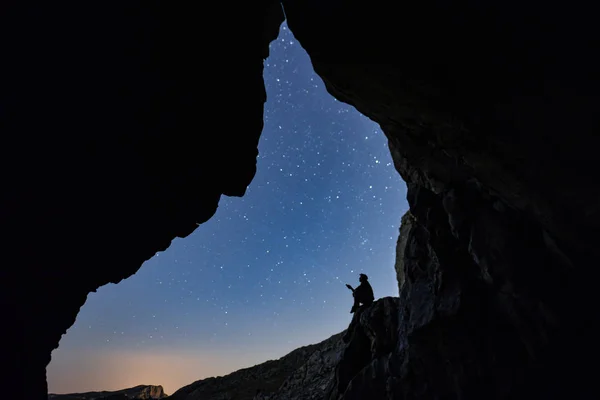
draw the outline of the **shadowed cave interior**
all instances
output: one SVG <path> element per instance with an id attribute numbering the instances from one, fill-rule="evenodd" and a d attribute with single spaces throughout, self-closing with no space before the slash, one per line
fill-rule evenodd
<path id="1" fill-rule="evenodd" d="M 386 2 L 282 1 L 288 26 L 309 55 L 314 68 L 332 95 L 378 123 L 387 137 L 395 167 L 408 186 L 409 213 L 403 217 L 397 265 L 401 286 L 399 301 L 382 301 L 378 312 L 351 326 L 350 350 L 339 363 L 328 395 L 330 399 L 586 398 L 595 393 L 591 364 L 597 357 L 598 318 L 595 308 L 593 269 L 598 255 L 600 189 L 595 159 L 598 142 L 598 62 L 594 51 L 598 36 L 591 13 L 583 7 L 523 4 L 511 1 L 498 4 L 423 2 L 390 5 Z M 109 282 L 116 283 L 136 272 L 144 261 L 168 247 L 174 237 L 185 237 L 214 214 L 220 195 L 242 196 L 254 176 L 265 94 L 262 76 L 263 61 L 284 17 L 280 3 L 269 1 L 232 5 L 140 2 L 88 4 L 67 1 L 59 4 L 30 1 L 5 5 L 0 21 L 5 59 L 0 96 L 3 181 L 1 216 L 5 250 L 1 292 L 5 313 L 4 355 L 10 369 L 7 398 L 46 399 L 45 368 L 63 333 L 71 326 L 88 293 Z M 235 116 L 228 105 L 231 92 L 237 94 Z M 232 45 L 228 34 L 234 29 L 239 40 Z M 205 62 L 218 54 L 219 64 Z"/>

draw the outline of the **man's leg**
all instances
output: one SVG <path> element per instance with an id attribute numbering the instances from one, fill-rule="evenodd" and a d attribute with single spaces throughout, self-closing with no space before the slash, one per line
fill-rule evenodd
<path id="1" fill-rule="evenodd" d="M 357 299 L 356 300 L 356 296 L 354 299 L 354 303 L 350 312 L 350 313 L 354 313 L 359 307 L 359 303 Z"/>

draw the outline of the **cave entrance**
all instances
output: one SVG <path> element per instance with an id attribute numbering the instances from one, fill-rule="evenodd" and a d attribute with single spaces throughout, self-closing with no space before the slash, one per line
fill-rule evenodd
<path id="1" fill-rule="evenodd" d="M 377 297 L 398 295 L 394 266 L 396 241 L 401 216 L 407 208 L 404 184 L 393 166 L 386 139 L 376 124 L 327 93 L 321 79 L 314 73 L 308 56 L 284 23 L 277 40 L 272 42 L 264 73 L 268 99 L 265 108 L 265 125 L 259 145 L 258 171 L 244 198 L 222 198 L 216 215 L 185 239 L 176 239 L 168 249 L 147 261 L 137 274 L 116 285 L 107 285 L 90 294 L 75 323 L 61 341 L 60 348 L 54 351 L 47 372 L 50 393 L 69 393 L 96 390 L 114 390 L 144 384 L 161 384 L 169 394 L 183 386 L 203 378 L 223 374 L 281 356 L 297 347 L 320 341 L 346 328 L 350 318 L 351 297 L 343 284 L 356 284 L 360 272 L 368 273 Z"/>

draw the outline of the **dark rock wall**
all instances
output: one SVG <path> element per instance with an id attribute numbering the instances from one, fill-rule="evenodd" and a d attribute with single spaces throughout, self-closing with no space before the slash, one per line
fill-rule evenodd
<path id="1" fill-rule="evenodd" d="M 337 383 L 337 394 L 346 398 L 390 398 L 578 398 L 593 386 L 587 366 L 597 358 L 597 320 L 594 271 L 599 256 L 600 222 L 600 169 L 595 167 L 600 138 L 597 111 L 599 96 L 596 13 L 577 4 L 424 0 L 418 2 L 283 0 L 289 26 L 308 53 L 331 94 L 378 122 L 387 136 L 395 166 L 408 185 L 411 214 L 416 218 L 405 244 L 397 347 L 386 356 L 358 351 L 359 375 L 343 374 L 348 383 Z M 46 395 L 45 367 L 62 334 L 71 326 L 88 293 L 105 283 L 118 282 L 136 272 L 141 263 L 212 216 L 222 195 L 242 195 L 253 176 L 265 94 L 262 78 L 262 61 L 282 19 L 281 9 L 270 1 L 229 4 L 137 1 L 91 3 L 8 0 L 0 6 L 1 69 L 0 94 L 1 165 L 0 218 L 3 263 L 0 292 L 5 327 L 2 353 L 10 372 L 5 376 L 10 398 L 43 399 Z"/>
<path id="2" fill-rule="evenodd" d="M 405 281 L 405 251 L 408 240 L 409 234 L 414 222 L 414 217 L 409 210 L 402 216 L 399 230 L 399 234 L 397 242 L 396 250 L 396 254 L 395 267 L 399 291 L 400 292 Z"/>
<path id="3" fill-rule="evenodd" d="M 319 343 L 299 348 L 277 360 L 272 360 L 247 368 L 239 370 L 225 376 L 203 379 L 181 388 L 167 399 L 171 400 L 290 400 L 311 399 L 318 400 L 322 399 L 324 390 L 321 386 L 328 384 L 331 380 L 342 342 L 341 337 L 344 333 L 339 333 Z"/>
<path id="4" fill-rule="evenodd" d="M 400 173 L 407 182 L 417 183 L 437 192 L 473 177 L 512 206 L 529 214 L 568 246 L 586 256 L 598 253 L 591 244 L 598 237 L 600 188 L 595 183 L 599 176 L 594 167 L 600 124 L 594 110 L 598 102 L 600 83 L 595 74 L 599 61 L 593 54 L 598 33 L 588 10 L 582 7 L 524 5 L 515 1 L 487 4 L 468 0 L 457 4 L 430 0 L 398 4 L 382 1 L 365 3 L 356 1 L 284 0 L 284 5 L 289 27 L 309 54 L 316 72 L 321 76 L 332 96 L 353 105 L 361 112 L 379 123 L 390 140 L 390 147 Z"/>
<path id="5" fill-rule="evenodd" d="M 333 381 L 334 375 L 342 352 L 346 346 L 342 338 L 346 331 L 335 335 L 318 344 L 313 352 L 302 365 L 287 377 L 280 387 L 271 392 L 263 390 L 260 394 L 256 395 L 252 400 L 320 400 L 324 399 L 329 387 Z"/>
<path id="6" fill-rule="evenodd" d="M 2 231 L 2 265 L 0 294 L 4 329 L 1 352 L 9 372 L 3 375 L 11 398 L 34 400 L 46 399 L 45 368 L 63 333 L 72 325 L 89 292 L 109 282 L 116 283 L 136 272 L 144 261 L 168 247 L 173 238 L 186 236 L 214 214 L 221 194 L 242 196 L 255 173 L 258 140 L 263 126 L 263 104 L 266 98 L 262 73 L 269 42 L 276 37 L 283 15 L 279 4 L 268 0 L 236 5 L 233 13 L 229 3 L 209 3 L 138 1 L 79 2 L 9 1 L 0 5 L 0 46 L 2 53 L 0 84 L 0 170 L 3 178 L 0 193 L 0 224 Z"/>
<path id="7" fill-rule="evenodd" d="M 453 217 L 448 217 L 444 199 L 423 188 L 411 186 L 409 190 L 409 202 L 417 223 L 411 228 L 405 254 L 406 281 L 401 297 L 403 319 L 400 325 L 400 340 L 391 361 L 397 364 L 395 384 L 390 391 L 394 395 L 388 398 L 548 398 L 546 388 L 553 384 L 548 381 L 541 387 L 532 379 L 539 356 L 553 351 L 549 343 L 558 343 L 556 312 L 560 310 L 552 305 L 552 300 L 533 292 L 536 287 L 547 285 L 552 282 L 542 277 L 538 282 L 528 281 L 522 268 L 536 271 L 538 264 L 549 273 L 559 274 L 564 266 L 547 263 L 541 258 L 531 265 L 524 259 L 506 261 L 513 252 L 509 243 L 519 230 L 511 229 L 501 230 L 502 223 L 491 224 L 491 218 L 500 218 L 509 226 L 519 224 L 524 236 L 513 238 L 516 242 L 529 235 L 525 231 L 527 223 L 522 221 L 509 221 L 511 214 L 481 209 L 480 213 L 488 213 L 488 221 L 480 214 L 473 217 L 477 223 L 468 228 L 452 224 Z M 485 256 L 478 257 L 465 250 L 476 246 L 475 237 L 484 242 L 491 236 L 496 236 L 485 244 Z M 469 238 L 455 237 L 455 228 L 469 233 Z M 542 246 L 532 247 L 531 252 L 543 252 Z M 485 270 L 483 258 L 488 258 L 490 268 Z M 517 257 L 529 256 L 529 251 L 522 251 Z"/>
<path id="8" fill-rule="evenodd" d="M 316 72 L 322 77 L 330 93 L 379 123 L 387 137 L 395 166 L 409 187 L 410 212 L 414 217 L 406 243 L 399 239 L 400 263 L 402 320 L 398 346 L 389 356 L 362 369 L 357 384 L 339 385 L 337 395 L 345 399 L 374 398 L 585 398 L 595 394 L 589 367 L 598 355 L 594 268 L 597 263 L 600 234 L 600 170 L 594 167 L 599 140 L 600 124 L 594 110 L 599 102 L 599 80 L 595 74 L 600 62 L 593 54 L 599 34 L 586 7 L 525 4 L 511 1 L 498 3 L 421 1 L 400 3 L 347 1 L 283 0 L 288 25 L 309 54 Z M 366 353 L 355 354 L 356 365 L 364 365 Z"/>
<path id="9" fill-rule="evenodd" d="M 577 292 L 579 286 L 568 280 L 571 266 L 565 258 L 556 256 L 552 247 L 548 245 L 538 224 L 522 218 L 522 214 L 513 210 L 488 208 L 493 202 L 483 202 L 475 186 L 438 195 L 417 185 L 410 185 L 408 195 L 412 216 L 403 252 L 404 283 L 399 298 L 383 298 L 355 316 L 344 338 L 348 343 L 336 368 L 336 373 L 329 396 L 329 400 L 372 399 L 519 399 L 586 398 L 595 396 L 592 377 L 596 328 L 585 323 L 592 319 L 573 309 L 589 307 Z"/>
<path id="10" fill-rule="evenodd" d="M 387 372 L 381 373 L 377 376 L 372 372 L 386 362 L 398 342 L 398 331 L 400 313 L 398 297 L 387 297 L 378 300 L 369 307 L 363 307 L 356 312 L 343 338 L 346 345 L 342 352 L 336 367 L 334 378 L 329 384 L 325 399 L 336 400 L 346 393 L 359 390 L 359 398 L 383 398 L 384 382 L 390 376 Z"/>

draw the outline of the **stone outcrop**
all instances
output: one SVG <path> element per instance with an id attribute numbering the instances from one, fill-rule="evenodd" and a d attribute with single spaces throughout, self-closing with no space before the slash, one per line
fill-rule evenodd
<path id="1" fill-rule="evenodd" d="M 581 8 L 524 6 L 516 1 L 484 6 L 469 0 L 457 5 L 444 5 L 432 0 L 394 4 L 382 2 L 365 7 L 361 2 L 330 1 L 325 5 L 317 0 L 283 0 L 288 25 L 310 56 L 315 69 L 332 95 L 355 106 L 359 111 L 379 123 L 389 139 L 396 166 L 406 182 L 421 185 L 437 193 L 474 178 L 512 207 L 525 212 L 570 248 L 586 256 L 599 253 L 589 243 L 598 237 L 600 189 L 592 183 L 599 173 L 591 170 L 598 142 L 598 119 L 592 109 L 599 96 L 600 83 L 594 73 L 599 61 L 589 53 L 598 35 L 594 30 L 591 17 Z M 564 24 L 548 23 L 555 18 L 564 18 Z M 419 36 L 417 32 L 430 32 L 435 34 Z"/>
<path id="2" fill-rule="evenodd" d="M 270 392 L 266 391 L 262 391 L 252 400 L 319 400 L 324 399 L 335 376 L 335 369 L 339 361 L 344 348 L 345 348 L 345 343 L 342 339 L 346 331 L 333 336 L 319 344 L 302 365 L 286 378 L 280 387 Z"/>
<path id="3" fill-rule="evenodd" d="M 343 333 L 339 333 L 320 343 L 299 348 L 277 360 L 273 360 L 248 368 L 239 370 L 225 376 L 199 380 L 176 391 L 168 400 L 267 400 L 284 399 L 288 400 L 301 399 L 322 399 L 325 390 L 324 386 L 330 382 L 341 345 L 341 337 Z"/>
<path id="4" fill-rule="evenodd" d="M 138 385 L 138 386 L 126 389 L 115 391 L 87 392 L 83 393 L 63 394 L 48 394 L 48 400 L 124 400 L 129 399 L 152 400 L 162 399 L 167 397 L 161 385 Z"/>
<path id="5" fill-rule="evenodd" d="M 283 0 L 288 25 L 307 52 L 330 93 L 380 124 L 387 137 L 395 166 L 409 187 L 409 203 L 414 220 L 405 243 L 397 345 L 388 357 L 367 365 L 338 395 L 347 399 L 360 398 L 368 387 L 376 398 L 446 399 L 515 398 L 589 398 L 595 396 L 594 377 L 588 368 L 598 357 L 599 322 L 596 310 L 594 268 L 600 255 L 600 169 L 596 167 L 600 136 L 596 14 L 582 5 L 557 3 L 404 1 L 394 2 Z M 186 236 L 214 213 L 221 195 L 242 195 L 253 177 L 265 97 L 261 66 L 284 15 L 276 2 L 203 3 L 159 2 L 48 2 L 29 0 L 3 4 L 0 20 L 2 62 L 0 109 L 2 190 L 0 194 L 3 263 L 0 292 L 5 328 L 1 351 L 9 368 L 6 398 L 46 399 L 45 365 L 91 290 L 134 274 L 144 260 L 167 247 L 173 238 Z"/>
<path id="6" fill-rule="evenodd" d="M 44 1 L 27 0 L 2 3 L 0 15 L 0 46 L 3 52 L 0 80 L 0 167 L 3 185 L 0 195 L 0 225 L 2 232 L 1 300 L 4 329 L 1 353 L 10 369 L 4 377 L 10 383 L 8 399 L 46 400 L 47 392 L 45 368 L 61 337 L 73 323 L 89 292 L 108 283 L 116 283 L 134 274 L 145 260 L 166 249 L 175 237 L 185 237 L 214 214 L 221 195 L 242 196 L 255 173 L 258 140 L 263 126 L 263 104 L 266 99 L 262 71 L 269 44 L 277 35 L 283 16 L 280 4 L 267 0 L 236 4 L 213 2 L 209 4 L 184 2 L 110 1 L 94 5 L 72 0 L 52 4 Z"/>
<path id="7" fill-rule="evenodd" d="M 398 339 L 401 317 L 399 297 L 386 297 L 376 301 L 369 307 L 362 307 L 355 313 L 348 329 L 318 344 L 300 348 L 280 359 L 237 371 L 227 376 L 198 381 L 179 390 L 168 400 L 245 400 L 319 400 L 344 398 L 343 393 L 360 390 L 360 394 L 356 398 L 380 398 L 376 387 L 370 379 L 370 368 L 385 365 L 394 352 Z M 392 375 L 387 371 L 380 378 L 385 380 Z"/>
<path id="8" fill-rule="evenodd" d="M 598 36 L 588 10 L 584 8 L 526 4 L 511 1 L 486 5 L 473 1 L 446 4 L 434 1 L 361 3 L 340 1 L 283 0 L 289 28 L 309 54 L 316 72 L 322 77 L 330 93 L 380 124 L 387 137 L 395 166 L 408 185 L 410 212 L 415 217 L 404 248 L 401 322 L 397 346 L 387 361 L 368 367 L 361 382 L 338 394 L 345 399 L 369 399 L 587 398 L 596 394 L 589 366 L 598 357 L 598 313 L 594 312 L 596 280 L 592 278 L 600 236 L 600 169 L 594 168 L 599 141 L 600 119 L 593 110 L 600 101 L 600 80 L 594 75 L 600 61 L 591 55 Z"/>
<path id="9" fill-rule="evenodd" d="M 404 263 L 405 257 L 405 251 L 410 231 L 412 227 L 414 222 L 414 218 L 409 210 L 402 216 L 397 243 L 396 250 L 396 255 L 395 268 L 399 290 L 400 292 L 405 281 L 405 276 L 404 272 L 405 268 Z"/>
<path id="10" fill-rule="evenodd" d="M 378 371 L 382 365 L 386 365 L 388 359 L 395 348 L 398 341 L 400 312 L 399 299 L 395 297 L 388 297 L 378 300 L 369 307 L 359 310 L 355 315 L 343 339 L 347 343 L 335 368 L 335 374 L 324 399 L 336 400 L 344 397 L 347 392 L 353 393 L 354 398 L 382 398 L 381 394 L 379 389 L 385 388 L 385 380 L 391 378 L 389 371 Z M 375 381 L 371 378 L 376 376 L 373 371 L 380 372 Z"/>

